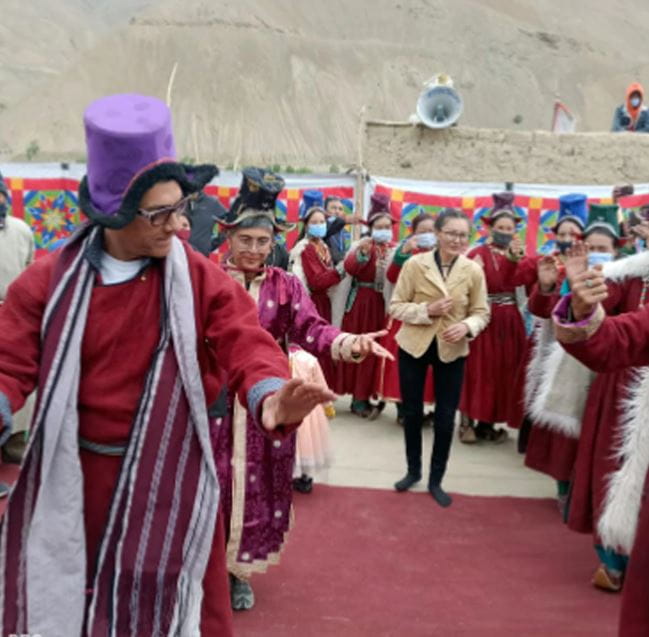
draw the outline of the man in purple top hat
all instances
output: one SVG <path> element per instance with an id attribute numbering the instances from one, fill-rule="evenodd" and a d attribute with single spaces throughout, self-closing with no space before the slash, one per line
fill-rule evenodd
<path id="1" fill-rule="evenodd" d="M 231 615 L 225 565 L 223 524 L 219 516 L 219 488 L 205 407 L 216 399 L 225 378 L 262 432 L 281 439 L 316 405 L 334 398 L 328 390 L 289 379 L 286 357 L 270 335 L 260 327 L 255 304 L 242 286 L 175 236 L 179 216 L 185 211 L 188 197 L 202 188 L 217 172 L 214 166 L 187 167 L 176 161 L 169 108 L 155 98 L 129 94 L 111 96 L 92 103 L 85 114 L 89 172 L 80 185 L 79 204 L 89 219 L 62 249 L 35 262 L 10 287 L 0 314 L 0 440 L 11 433 L 11 417 L 37 385 L 39 395 L 26 456 L 1 526 L 0 564 L 1 582 L 0 632 L 51 635 L 231 635 Z"/>

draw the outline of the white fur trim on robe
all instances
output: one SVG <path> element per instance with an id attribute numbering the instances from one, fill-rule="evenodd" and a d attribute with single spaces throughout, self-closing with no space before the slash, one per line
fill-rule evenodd
<path id="1" fill-rule="evenodd" d="M 593 372 L 566 352 L 554 338 L 551 320 L 543 319 L 535 334 L 535 350 L 530 365 L 526 387 L 526 403 L 529 415 L 535 424 L 560 433 L 571 438 L 578 438 L 581 430 L 581 423 L 590 386 L 595 376 Z"/>
<path id="2" fill-rule="evenodd" d="M 649 468 L 649 367 L 635 369 L 625 397 L 620 400 L 620 416 L 618 445 L 615 453 L 619 463 L 619 468 L 608 476 L 606 493 L 602 512 L 598 522 L 598 532 L 605 547 L 614 549 L 629 555 L 634 544 L 647 472 Z M 632 277 L 649 277 L 649 250 L 605 265 L 604 272 L 608 279 L 618 281 Z"/>
<path id="3" fill-rule="evenodd" d="M 637 370 L 631 382 L 627 397 L 621 400 L 622 415 L 620 425 L 620 439 L 616 454 L 620 462 L 620 468 L 608 476 L 608 487 L 603 507 L 603 511 L 598 522 L 598 531 L 604 545 L 629 555 L 634 543 L 646 477 L 649 466 L 649 368 L 645 367 Z"/>

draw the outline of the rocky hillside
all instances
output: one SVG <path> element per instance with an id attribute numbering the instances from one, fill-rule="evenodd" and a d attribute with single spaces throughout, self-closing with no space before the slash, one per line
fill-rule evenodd
<path id="1" fill-rule="evenodd" d="M 213 160 L 222 165 L 259 162 L 315 169 L 354 164 L 358 155 L 359 114 L 364 107 L 368 118 L 404 120 L 413 112 L 422 82 L 440 70 L 451 74 L 466 103 L 461 125 L 504 128 L 549 129 L 553 99 L 560 97 L 578 117 L 580 131 L 606 130 L 628 83 L 636 79 L 649 84 L 649 60 L 645 52 L 649 5 L 645 0 L 573 0 L 563 3 L 547 0 L 264 0 L 3 0 L 3 18 L 0 28 L 0 159 L 6 161 L 28 155 L 35 160 L 84 158 L 81 114 L 87 102 L 108 92 L 139 91 L 166 98 L 173 69 L 177 68 L 170 93 L 180 153 L 199 161 Z"/>

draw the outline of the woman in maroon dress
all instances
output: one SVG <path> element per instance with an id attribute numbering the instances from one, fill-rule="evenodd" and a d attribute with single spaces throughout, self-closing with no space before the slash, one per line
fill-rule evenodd
<path id="1" fill-rule="evenodd" d="M 615 372 L 600 374 L 594 380 L 589 390 L 581 426 L 571 488 L 568 527 L 578 532 L 593 534 L 595 549 L 600 562 L 592 578 L 592 583 L 598 588 L 613 592 L 620 592 L 628 558 L 622 551 L 612 549 L 607 530 L 611 525 L 616 526 L 621 515 L 616 503 L 620 501 L 614 474 L 621 471 L 620 441 L 631 440 L 627 396 L 637 370 L 625 369 Z M 610 294 L 605 303 L 607 314 L 612 315 L 636 311 L 647 303 L 649 288 L 649 252 L 644 252 L 638 255 L 621 259 L 605 266 L 604 270 Z M 586 243 L 591 255 L 614 254 L 622 244 L 617 219 L 617 206 L 592 206 L 610 217 L 590 225 L 586 232 Z M 601 537 L 598 525 L 604 529 Z M 584 268 L 588 267 L 584 256 Z"/>
<path id="2" fill-rule="evenodd" d="M 549 319 L 553 308 L 560 298 L 560 293 L 565 277 L 565 252 L 582 237 L 587 218 L 587 210 L 586 195 L 574 193 L 559 198 L 560 207 L 557 224 L 553 229 L 559 254 L 542 256 L 537 263 L 537 282 L 534 286 L 528 300 L 528 308 L 531 314 L 542 321 L 537 321 L 534 337 L 535 341 L 526 373 L 525 403 L 529 426 L 527 430 L 525 450 L 525 465 L 552 477 L 557 481 L 559 509 L 563 513 L 568 494 L 569 485 L 577 447 L 577 440 L 535 423 L 530 414 L 530 408 L 536 382 L 542 375 L 541 369 L 540 342 L 543 320 Z"/>
<path id="3" fill-rule="evenodd" d="M 395 285 L 402 267 L 407 260 L 413 255 L 432 250 L 436 243 L 436 236 L 434 232 L 434 217 L 427 213 L 421 213 L 412 219 L 411 230 L 411 235 L 396 248 L 394 256 L 386 274 L 386 278 L 390 284 Z M 377 367 L 376 388 L 376 393 L 380 400 L 395 402 L 397 409 L 397 422 L 403 425 L 403 417 L 400 392 L 398 362 L 387 359 L 379 362 Z M 401 321 L 392 317 L 388 317 L 386 327 L 388 333 L 382 341 L 382 345 L 396 358 L 398 354 L 398 347 L 395 337 L 401 326 Z M 424 404 L 434 404 L 434 395 L 432 377 L 432 367 L 428 373 L 424 390 Z M 432 423 L 432 419 L 429 414 L 426 418 Z"/>
<path id="4" fill-rule="evenodd" d="M 336 268 L 333 263 L 330 251 L 325 241 L 327 230 L 325 210 L 317 206 L 309 209 L 303 219 L 303 227 L 298 241 L 290 253 L 290 269 L 302 282 L 310 293 L 312 299 L 319 313 L 326 321 L 331 322 L 332 318 L 331 300 L 329 294 L 330 290 L 339 283 L 344 272 L 343 268 Z"/>
<path id="5" fill-rule="evenodd" d="M 516 396 L 512 391 L 516 381 L 516 374 L 525 355 L 526 339 L 525 327 L 517 303 L 515 291 L 518 264 L 523 257 L 522 242 L 515 236 L 517 223 L 522 221 L 513 208 L 514 192 L 493 194 L 494 205 L 485 223 L 491 226 L 491 238 L 488 244 L 473 249 L 466 255 L 480 264 L 485 274 L 492 318 L 485 330 L 472 342 L 469 356 L 467 360 L 460 409 L 471 421 L 477 421 L 475 428 L 469 427 L 460 430 L 460 438 L 464 443 L 474 442 L 479 439 L 500 443 L 507 439 L 507 432 L 503 429 L 495 429 L 493 424 L 507 421 L 513 409 Z"/>
<path id="6" fill-rule="evenodd" d="M 594 371 L 602 373 L 649 365 L 649 306 L 645 305 L 643 309 L 613 317 L 606 317 L 600 303 L 607 298 L 609 288 L 601 271 L 590 268 L 584 271 L 570 274 L 572 293 L 561 301 L 553 314 L 555 333 L 565 349 L 573 356 Z M 638 482 L 627 496 L 634 502 L 636 519 L 627 521 L 626 528 L 619 529 L 622 535 L 615 544 L 623 540 L 627 546 L 632 546 L 622 597 L 619 635 L 623 637 L 642 636 L 649 634 L 649 505 L 649 475 L 645 456 L 644 461 L 636 464 Z M 628 407 L 636 413 L 633 418 L 642 433 L 646 432 L 649 409 L 649 377 L 645 371 L 634 380 L 634 387 L 627 392 Z"/>
<path id="7" fill-rule="evenodd" d="M 342 331 L 358 331 L 377 332 L 384 328 L 386 316 L 386 301 L 384 297 L 385 275 L 393 254 L 392 227 L 395 222 L 390 212 L 389 199 L 386 195 L 378 193 L 372 195 L 371 206 L 366 223 L 371 235 L 362 239 L 351 250 L 344 261 L 344 268 L 351 278 L 351 289 L 347 297 L 342 325 Z M 370 401 L 375 389 L 376 362 L 369 359 L 358 365 L 343 363 L 338 363 L 334 391 L 339 394 L 352 394 L 351 411 L 359 416 L 368 417 L 372 410 Z"/>
<path id="8" fill-rule="evenodd" d="M 537 347 L 539 353 L 546 352 L 541 356 L 536 355 L 530 366 L 536 368 L 530 372 L 539 379 L 534 391 L 530 391 L 527 397 L 533 422 L 525 457 L 525 465 L 557 480 L 559 509 L 564 514 L 571 482 L 573 478 L 583 414 L 572 413 L 568 418 L 562 417 L 558 418 L 550 413 L 563 413 L 557 405 L 542 404 L 539 398 L 550 387 L 560 385 L 566 389 L 555 395 L 555 401 L 565 396 L 569 399 L 565 402 L 577 405 L 578 387 L 588 387 L 590 383 L 581 372 L 554 355 L 550 348 L 559 349 L 551 336 L 551 342 L 542 343 L 540 338 Z M 539 263 L 539 282 L 529 301 L 530 312 L 542 319 L 550 319 L 553 307 L 570 290 L 564 275 L 570 261 L 555 257 L 544 257 Z M 585 231 L 586 243 L 594 252 L 615 251 L 613 239 L 608 241 L 608 245 L 602 246 L 594 219 L 597 212 L 597 206 L 591 206 L 591 221 Z M 559 221 L 556 232 L 567 243 L 569 239 L 564 235 L 568 229 L 572 232 L 573 241 L 579 238 L 577 222 L 566 218 Z M 543 333 L 550 324 L 546 323 L 539 333 Z M 560 373 L 563 380 L 558 380 Z"/>

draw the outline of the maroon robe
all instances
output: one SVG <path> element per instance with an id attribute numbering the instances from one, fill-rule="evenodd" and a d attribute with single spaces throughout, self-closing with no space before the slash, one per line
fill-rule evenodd
<path id="1" fill-rule="evenodd" d="M 564 434 L 546 427 L 534 425 L 531 430 L 525 460 L 526 466 L 546 474 L 559 481 L 571 482 L 574 476 L 575 466 L 579 444 L 579 438 L 571 438 Z M 543 318 L 550 318 L 553 310 L 561 297 L 559 292 L 543 295 L 536 285 L 529 300 L 530 311 L 536 316 Z M 620 290 L 614 285 L 609 282 L 609 296 L 603 304 L 607 313 L 616 313 L 615 308 L 621 301 Z M 557 291 L 561 286 L 565 275 L 562 271 L 556 287 Z"/>
<path id="2" fill-rule="evenodd" d="M 585 533 L 596 531 L 596 524 L 602 512 L 610 475 L 619 468 L 616 450 L 619 446 L 622 432 L 620 428 L 620 401 L 625 398 L 632 374 L 630 370 L 621 370 L 610 373 L 599 374 L 593 382 L 589 392 L 581 428 L 571 490 L 568 525 L 572 530 Z M 615 315 L 638 310 L 643 292 L 643 281 L 635 276 L 619 283 L 609 282 L 608 314 Z M 601 543 L 595 532 L 595 545 Z"/>
<path id="3" fill-rule="evenodd" d="M 475 248 L 468 253 L 468 257 L 474 259 L 480 258 L 485 275 L 490 303 L 491 317 L 488 325 L 472 342 L 465 369 L 463 388 L 459 409 L 471 419 L 489 423 L 508 422 L 519 398 L 512 390 L 516 383 L 517 374 L 526 354 L 526 337 L 524 323 L 515 298 L 516 278 L 518 263 L 497 252 L 489 244 Z"/>
<path id="4" fill-rule="evenodd" d="M 133 420 L 160 333 L 162 262 L 154 260 L 139 276 L 127 282 L 105 286 L 98 280 L 92 294 L 82 346 L 79 397 L 79 435 L 93 442 L 116 445 L 128 440 Z M 240 398 L 245 404 L 248 392 L 256 383 L 271 377 L 289 378 L 286 358 L 270 335 L 259 327 L 256 306 L 243 289 L 216 266 L 193 250 L 187 248 L 187 257 L 193 286 L 197 335 L 197 352 L 207 404 L 214 402 L 221 388 L 221 370 L 228 370 L 231 385 L 239 389 Z M 25 271 L 11 287 L 6 301 L 0 310 L 0 389 L 8 398 L 13 411 L 17 411 L 35 387 L 39 364 L 41 323 L 53 270 L 59 251 L 42 258 Z M 81 450 L 80 455 L 84 481 L 84 519 L 89 570 L 93 569 L 122 459 Z M 230 601 L 225 563 L 223 522 L 218 520 L 203 584 L 204 592 L 201 629 L 203 635 L 228 635 L 232 634 Z M 255 351 L 255 358 L 241 354 L 245 351 Z"/>
<path id="5" fill-rule="evenodd" d="M 325 263 L 319 255 L 315 243 L 310 240 L 301 255 L 302 266 L 306 280 L 308 289 L 315 306 L 319 313 L 327 322 L 331 323 L 332 316 L 331 301 L 328 293 L 329 289 L 338 284 L 341 278 L 337 270 L 330 264 Z M 328 247 L 323 243 L 324 247 L 328 252 Z"/>
<path id="6" fill-rule="evenodd" d="M 577 451 L 578 439 L 569 437 L 563 433 L 533 423 L 529 436 L 525 457 L 525 465 L 562 482 L 570 482 L 572 475 Z M 540 318 L 547 319 L 551 317 L 552 310 L 561 297 L 558 291 L 548 294 L 543 294 L 536 284 L 528 301 L 528 308 L 533 315 Z M 566 273 L 561 272 L 555 288 L 559 291 Z"/>
<path id="7" fill-rule="evenodd" d="M 341 327 L 343 332 L 358 333 L 373 332 L 383 330 L 386 318 L 386 310 L 383 289 L 388 256 L 390 249 L 388 245 L 381 245 L 373 242 L 370 254 L 364 258 L 356 247 L 345 258 L 344 266 L 348 274 L 353 277 L 352 288 L 347 302 L 347 306 Z M 372 355 L 359 364 L 349 363 L 338 363 L 334 391 L 339 394 L 351 394 L 355 400 L 367 400 L 374 394 L 376 370 L 378 359 Z"/>
<path id="8" fill-rule="evenodd" d="M 570 354 L 593 370 L 602 373 L 606 373 L 633 367 L 649 365 L 649 306 L 645 306 L 642 310 L 628 313 L 615 317 L 607 317 L 592 336 L 588 340 L 562 345 Z M 643 505 L 640 512 L 634 545 L 630 558 L 622 594 L 622 607 L 620 621 L 620 637 L 643 637 L 649 634 L 649 472 L 644 489 Z"/>
<path id="9" fill-rule="evenodd" d="M 332 265 L 328 247 L 323 241 L 321 246 L 329 255 L 329 263 L 325 262 L 318 253 L 315 242 L 309 240 L 301 255 L 302 267 L 311 298 L 320 316 L 328 323 L 332 323 L 332 308 L 329 290 L 340 282 L 341 278 L 339 273 Z M 318 360 L 323 371 L 326 380 L 329 387 L 333 387 L 337 373 L 337 366 L 332 360 L 330 356 L 318 356 Z"/>
<path id="10" fill-rule="evenodd" d="M 512 391 L 513 397 L 511 405 L 512 409 L 507 420 L 508 427 L 517 429 L 521 427 L 525 414 L 525 408 L 524 401 L 527 372 L 533 349 L 533 331 L 526 338 L 523 354 L 516 372 Z M 534 256 L 532 257 L 526 257 L 521 260 L 517 268 L 515 285 L 524 287 L 528 297 L 532 292 L 538 278 L 537 268 L 541 256 Z"/>

